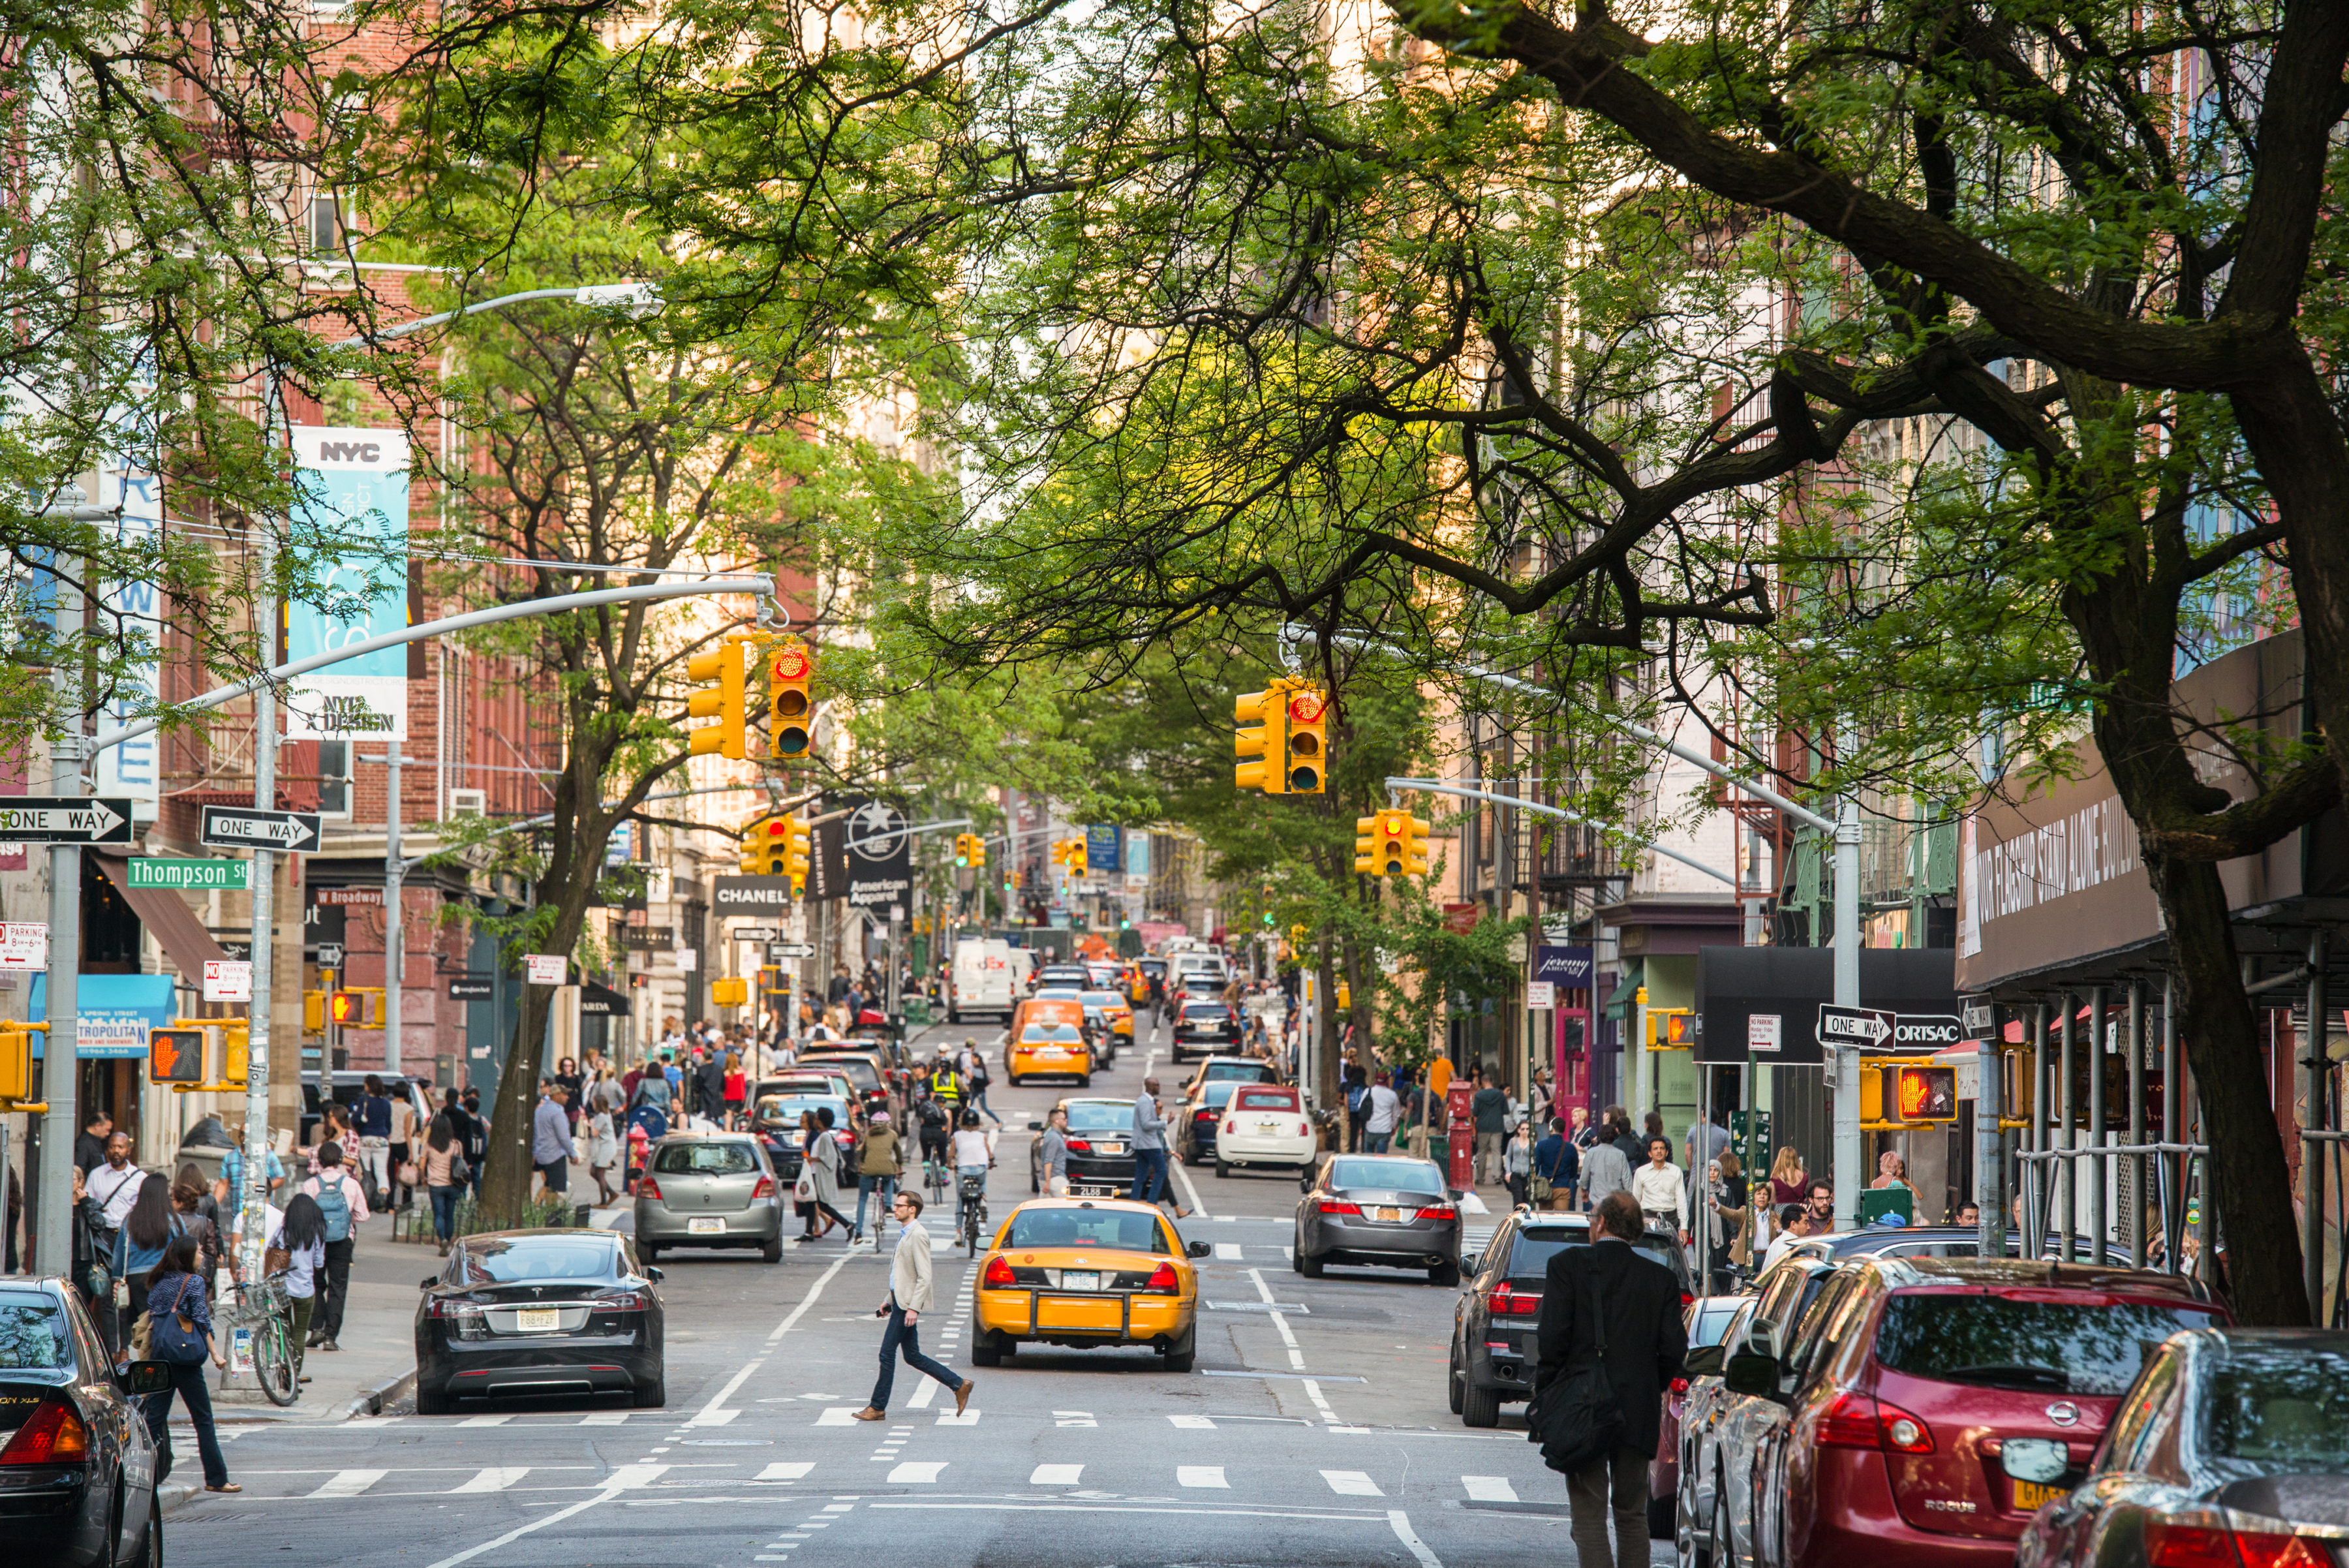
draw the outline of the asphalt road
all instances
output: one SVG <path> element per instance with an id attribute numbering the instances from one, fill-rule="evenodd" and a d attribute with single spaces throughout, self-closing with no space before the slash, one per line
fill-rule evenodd
<path id="1" fill-rule="evenodd" d="M 1572 1562 L 1561 1481 L 1542 1467 L 1514 1411 L 1499 1432 L 1467 1432 L 1446 1409 L 1444 1371 L 1454 1293 L 1411 1273 L 1336 1269 L 1314 1282 L 1292 1272 L 1288 1251 L 1297 1184 L 1273 1176 L 1216 1179 L 1205 1168 L 1176 1178 L 1196 1211 L 1180 1229 L 1216 1248 L 1203 1262 L 1198 1370 L 1169 1376 L 1147 1350 L 1022 1350 L 1011 1366 L 980 1372 L 969 1413 L 956 1419 L 950 1393 L 901 1366 L 888 1422 L 854 1422 L 873 1382 L 888 1255 L 828 1242 L 793 1249 L 775 1266 L 743 1253 L 665 1256 L 668 1408 L 636 1412 L 619 1400 L 511 1401 L 426 1418 L 406 1409 L 322 1428 L 242 1428 L 227 1451 L 242 1496 L 202 1499 L 168 1521 L 167 1561 L 176 1565 L 482 1563 L 483 1568 L 746 1568 L 750 1563 L 918 1563 L 928 1568 L 1019 1564 L 1386 1564 L 1413 1568 Z M 1012 1091 L 999 1081 L 989 1096 L 1007 1125 L 989 1198 L 996 1217 L 1028 1196 L 1026 1125 L 1063 1091 L 1041 1085 Z M 969 1263 L 939 1254 L 940 1310 L 923 1323 L 926 1350 L 967 1370 Z M 1151 1046 L 1147 1036 L 1090 1091 L 1137 1091 Z M 939 1026 L 916 1038 L 932 1047 L 971 1031 Z"/>

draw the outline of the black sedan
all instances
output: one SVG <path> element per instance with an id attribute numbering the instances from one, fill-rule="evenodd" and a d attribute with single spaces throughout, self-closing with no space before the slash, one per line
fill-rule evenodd
<path id="1" fill-rule="evenodd" d="M 1314 1183 L 1298 1203 L 1292 1254 L 1294 1270 L 1310 1278 L 1320 1278 L 1329 1262 L 1424 1269 L 1432 1283 L 1455 1286 L 1459 1280 L 1461 1220 L 1440 1168 L 1431 1160 L 1398 1156 L 1335 1155 L 1325 1160 Z"/>
<path id="2" fill-rule="evenodd" d="M 2026 1526 L 2016 1554 L 2017 1568 L 2127 1568 L 2171 1563 L 2247 1563 L 2267 1568 L 2317 1568 L 2341 1563 L 2349 1530 L 2349 1332 L 2212 1328 L 2173 1334 L 2145 1361 L 2079 1480 L 2064 1442 L 2009 1438 L 1995 1456 L 1999 1469 L 2018 1490 L 2064 1480 L 2073 1490 L 2038 1509 Z"/>
<path id="3" fill-rule="evenodd" d="M 1218 1001 L 1194 999 L 1182 1002 L 1175 1013 L 1171 1033 L 1170 1048 L 1172 1060 L 1179 1063 L 1189 1054 L 1205 1054 L 1223 1051 L 1237 1051 L 1241 1042 L 1241 1024 L 1233 1009 Z"/>
<path id="4" fill-rule="evenodd" d="M 1174 1128 L 1176 1142 L 1174 1157 L 1188 1165 L 1199 1165 L 1216 1158 L 1218 1129 L 1222 1115 L 1240 1084 L 1237 1080 L 1216 1080 L 1195 1085 L 1176 1116 Z"/>
<path id="5" fill-rule="evenodd" d="M 1071 1191 L 1102 1191 L 1121 1196 L 1131 1189 L 1136 1163 L 1132 1142 L 1135 1106 L 1133 1100 L 1104 1097 L 1069 1097 L 1057 1103 L 1068 1115 L 1068 1172 Z M 1040 1139 L 1031 1142 L 1030 1156 L 1031 1192 L 1043 1191 Z M 1030 1130 L 1041 1133 L 1046 1123 L 1030 1122 Z"/>
<path id="6" fill-rule="evenodd" d="M 626 1238 L 592 1229 L 490 1232 L 463 1238 L 454 1245 L 440 1273 L 425 1279 L 415 1323 L 418 1414 L 446 1414 L 459 1397 L 629 1391 L 637 1408 L 665 1405 L 663 1305 L 657 1287 L 662 1270 L 638 1266 Z"/>
<path id="7" fill-rule="evenodd" d="M 162 1563 L 162 1522 L 155 1494 L 159 1459 L 139 1397 L 170 1388 L 170 1369 L 160 1362 L 139 1362 L 118 1378 L 97 1330 L 71 1290 L 56 1278 L 14 1278 L 0 1282 L 0 1533 L 14 1562 L 113 1567 Z"/>

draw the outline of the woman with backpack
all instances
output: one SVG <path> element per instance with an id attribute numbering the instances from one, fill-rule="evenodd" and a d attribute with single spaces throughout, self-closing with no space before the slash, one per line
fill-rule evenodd
<path id="1" fill-rule="evenodd" d="M 438 1251 L 445 1257 L 452 1245 L 456 1208 L 471 1173 L 455 1118 L 465 1115 L 460 1109 L 445 1109 L 434 1116 L 423 1143 L 422 1173 L 429 1199 Z"/>
<path id="2" fill-rule="evenodd" d="M 170 1239 L 160 1261 L 144 1278 L 143 1296 L 156 1314 L 151 1333 L 153 1357 L 170 1367 L 171 1391 L 150 1397 L 145 1413 L 160 1458 L 155 1480 L 159 1484 L 169 1475 L 172 1460 L 168 1423 L 171 1399 L 174 1393 L 186 1403 L 195 1429 L 207 1491 L 227 1493 L 243 1490 L 230 1481 L 215 1428 L 203 1365 L 207 1357 L 225 1370 L 226 1355 L 215 1347 L 205 1281 L 197 1273 L 195 1241 L 185 1235 Z"/>
<path id="3" fill-rule="evenodd" d="M 146 1278 L 162 1258 L 167 1245 L 173 1239 L 172 1216 L 168 1189 L 160 1179 L 150 1176 L 143 1179 L 120 1228 L 116 1233 L 113 1255 L 109 1265 L 115 1277 L 128 1282 L 129 1313 L 126 1322 L 134 1325 L 147 1311 Z"/>
<path id="4" fill-rule="evenodd" d="M 285 1251 L 285 1288 L 288 1300 L 288 1325 L 294 1351 L 297 1381 L 309 1381 L 303 1369 L 308 1330 L 314 1315 L 318 1278 L 326 1260 L 326 1219 L 316 1200 L 305 1193 L 297 1193 L 285 1208 L 275 1245 Z"/>
<path id="5" fill-rule="evenodd" d="M 340 1349 L 336 1341 L 348 1292 L 348 1278 L 357 1224 L 370 1216 L 360 1183 L 344 1168 L 344 1149 L 338 1142 L 329 1141 L 318 1149 L 319 1173 L 303 1183 L 298 1190 L 315 1199 L 325 1220 L 326 1284 L 307 1346 L 331 1352 Z"/>

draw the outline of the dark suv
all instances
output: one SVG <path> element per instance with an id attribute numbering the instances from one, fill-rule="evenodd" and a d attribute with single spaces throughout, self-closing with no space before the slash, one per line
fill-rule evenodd
<path id="1" fill-rule="evenodd" d="M 1171 1060 L 1180 1063 L 1190 1054 L 1206 1054 L 1222 1051 L 1236 1051 L 1241 1041 L 1241 1025 L 1233 1010 L 1219 1001 L 1193 999 L 1181 1002 L 1173 1023 L 1170 1043 Z"/>

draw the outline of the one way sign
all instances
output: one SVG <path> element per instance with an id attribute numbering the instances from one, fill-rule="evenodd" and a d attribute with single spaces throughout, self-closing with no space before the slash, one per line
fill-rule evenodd
<path id="1" fill-rule="evenodd" d="M 0 842 L 68 844 L 128 843 L 131 836 L 131 801 L 127 797 L 41 797 L 17 796 L 0 805 Z"/>
<path id="2" fill-rule="evenodd" d="M 1894 1037 L 1899 1015 L 1891 1010 L 1844 1007 L 1827 1003 L 1819 1004 L 1816 1038 L 1822 1047 L 1856 1046 L 1865 1050 L 1881 1047 Z"/>
<path id="3" fill-rule="evenodd" d="M 208 806 L 203 807 L 199 841 L 211 846 L 256 848 L 293 852 L 307 851 L 317 846 L 321 836 L 321 821 L 318 814 Z"/>

